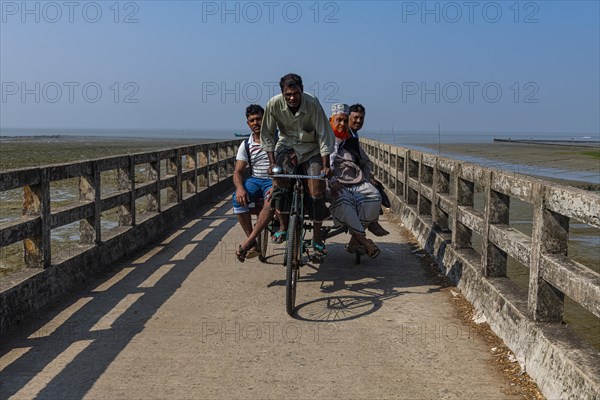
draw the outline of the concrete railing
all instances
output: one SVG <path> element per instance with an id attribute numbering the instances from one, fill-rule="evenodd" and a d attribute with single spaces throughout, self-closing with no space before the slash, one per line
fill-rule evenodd
<path id="1" fill-rule="evenodd" d="M 375 174 L 386 187 L 392 201 L 392 210 L 401 216 L 404 225 L 413 232 L 421 244 L 436 260 L 440 269 L 462 290 L 465 296 L 479 311 L 483 311 L 491 327 L 515 353 L 548 398 L 598 398 L 600 394 L 600 354 L 584 344 L 562 323 L 565 294 L 594 315 L 600 318 L 600 274 L 573 260 L 567 255 L 570 218 L 600 229 L 600 194 L 560 185 L 523 175 L 485 167 L 436 155 L 362 139 L 363 146 L 373 161 Z M 512 227 L 509 219 L 511 200 L 528 203 L 533 210 L 532 231 L 531 237 Z M 529 284 L 526 295 L 507 276 L 508 255 L 529 269 Z M 483 208 L 477 209 L 475 200 L 476 187 L 483 193 Z M 474 232 L 480 236 L 480 250 L 476 251 L 473 245 Z"/>
<path id="2" fill-rule="evenodd" d="M 4 331 L 12 326 L 23 316 L 35 311 L 84 281 L 89 273 L 97 271 L 156 238 L 159 234 L 194 214 L 216 194 L 221 194 L 231 185 L 236 153 L 240 140 L 227 141 L 187 146 L 156 151 L 57 165 L 0 172 L 0 192 L 23 189 L 23 205 L 21 218 L 0 224 L 0 248 L 23 241 L 23 269 L 0 282 L 0 330 Z M 75 249 L 55 255 L 51 250 L 51 233 L 53 229 L 79 222 L 79 242 Z M 53 209 L 50 189 L 52 182 L 75 179 L 79 198 L 74 204 Z M 118 227 L 103 236 L 101 224 L 104 211 L 118 209 Z M 101 174 L 111 170 L 117 182 L 111 182 L 114 191 L 103 195 Z M 142 165 L 146 175 L 140 184 L 136 184 L 136 175 Z M 144 213 L 135 212 L 141 201 L 144 205 Z"/>

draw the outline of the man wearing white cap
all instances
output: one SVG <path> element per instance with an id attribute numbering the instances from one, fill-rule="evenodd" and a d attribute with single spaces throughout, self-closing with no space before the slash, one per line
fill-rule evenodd
<path id="1" fill-rule="evenodd" d="M 358 138 L 352 136 L 348 130 L 349 108 L 346 104 L 334 104 L 331 108 L 331 115 L 330 122 L 336 138 L 334 150 L 330 157 L 330 162 L 333 172 L 331 180 L 332 195 L 330 201 L 330 211 L 336 225 L 347 226 L 352 237 L 346 248 L 350 253 L 362 249 L 372 258 L 378 257 L 380 250 L 371 240 L 366 238 L 365 228 L 377 221 L 381 204 L 381 195 L 371 182 L 372 177 L 371 170 L 372 165 L 369 158 L 360 145 Z"/>

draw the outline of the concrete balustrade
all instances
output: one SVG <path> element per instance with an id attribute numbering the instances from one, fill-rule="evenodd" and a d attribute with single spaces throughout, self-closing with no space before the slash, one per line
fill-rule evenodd
<path id="1" fill-rule="evenodd" d="M 4 331 L 15 325 L 22 317 L 38 310 L 49 302 L 84 282 L 89 273 L 100 271 L 111 263 L 143 246 L 169 228 L 181 223 L 231 186 L 237 148 L 242 140 L 233 140 L 167 149 L 163 150 L 43 167 L 0 172 L 0 192 L 23 188 L 23 210 L 21 218 L 0 224 L 0 247 L 23 241 L 23 261 L 25 268 L 0 282 L 0 330 Z M 56 255 L 51 253 L 51 230 L 79 221 L 79 245 L 55 262 Z M 73 178 L 78 179 L 78 201 L 70 205 L 52 209 L 50 183 Z M 102 212 L 118 208 L 118 228 L 111 230 L 110 235 L 103 237 L 101 225 Z M 102 195 L 101 172 L 116 170 L 115 191 Z M 148 164 L 147 179 L 138 185 L 135 178 L 136 166 Z M 136 212 L 136 200 L 146 198 L 146 205 L 144 214 Z M 166 204 L 161 199 L 161 191 L 166 189 Z"/>
<path id="2" fill-rule="evenodd" d="M 413 232 L 419 242 L 436 261 L 441 272 L 450 278 L 463 292 L 465 296 L 479 311 L 483 311 L 491 327 L 523 361 L 527 371 L 535 380 L 548 398 L 596 398 L 600 393 L 600 354 L 577 338 L 569 327 L 562 324 L 565 295 L 599 318 L 600 316 L 600 274 L 568 257 L 569 221 L 575 219 L 592 227 L 600 228 L 600 194 L 530 177 L 370 140 L 360 139 L 373 162 L 375 175 L 386 187 L 392 202 L 392 211 L 400 216 L 405 226 Z M 511 199 L 517 199 L 533 207 L 533 225 L 531 237 L 509 226 Z M 525 296 L 507 276 L 508 255 L 529 269 L 529 287 Z M 483 212 L 475 207 L 476 187 L 483 189 Z M 482 236 L 480 253 L 473 248 L 473 233 Z"/>

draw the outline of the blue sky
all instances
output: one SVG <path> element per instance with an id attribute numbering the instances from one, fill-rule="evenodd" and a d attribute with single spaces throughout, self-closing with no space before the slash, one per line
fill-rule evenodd
<path id="1" fill-rule="evenodd" d="M 263 105 L 278 90 L 277 81 L 286 73 L 295 72 L 303 76 L 305 90 L 317 94 L 326 111 L 333 102 L 362 103 L 367 107 L 366 130 L 436 131 L 438 121 L 446 131 L 525 132 L 577 132 L 597 134 L 600 130 L 600 10 L 598 1 L 480 1 L 466 2 L 356 1 L 236 2 L 168 1 L 27 2 L 2 0 L 0 34 L 1 128 L 237 130 L 245 126 L 244 109 L 252 101 Z"/>

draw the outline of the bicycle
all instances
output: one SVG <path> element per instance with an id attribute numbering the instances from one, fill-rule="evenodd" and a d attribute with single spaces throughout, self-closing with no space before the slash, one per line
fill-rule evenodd
<path id="1" fill-rule="evenodd" d="M 302 182 L 303 179 L 319 179 L 324 180 L 324 174 L 314 176 L 293 174 L 281 174 L 282 168 L 277 166 L 273 168 L 273 178 L 294 179 L 295 181 L 293 188 L 291 206 L 289 215 L 288 230 L 284 259 L 284 265 L 286 268 L 286 312 L 292 317 L 295 307 L 296 291 L 300 267 L 304 264 L 301 256 L 304 252 L 310 260 L 309 250 L 312 246 L 312 240 L 304 238 L 306 231 L 314 229 L 311 223 L 305 223 L 304 202 L 304 186 Z M 325 226 L 322 230 L 322 236 L 323 240 L 348 231 L 346 227 L 333 228 Z"/>

